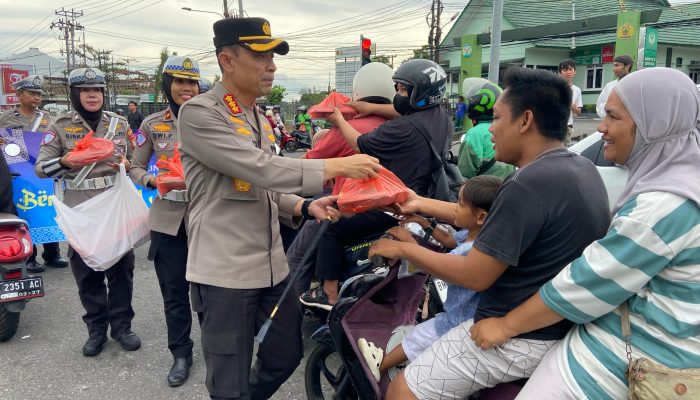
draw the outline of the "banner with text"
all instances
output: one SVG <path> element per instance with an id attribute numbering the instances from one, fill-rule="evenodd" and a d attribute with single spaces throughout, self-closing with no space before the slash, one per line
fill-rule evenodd
<path id="1" fill-rule="evenodd" d="M 13 179 L 13 200 L 19 217 L 28 221 L 30 228 L 30 234 L 33 242 L 37 244 L 64 241 L 65 237 L 55 221 L 56 214 L 51 199 L 55 191 L 55 182 L 51 179 L 42 179 L 37 177 L 34 171 L 34 167 L 44 133 L 6 129 L 0 129 L 0 151 L 6 159 L 11 171 L 21 175 Z M 158 192 L 154 189 L 147 189 L 137 186 L 149 208 Z M 149 167 L 149 172 L 156 175 L 158 170 L 155 164 L 155 157 L 152 157 Z"/>

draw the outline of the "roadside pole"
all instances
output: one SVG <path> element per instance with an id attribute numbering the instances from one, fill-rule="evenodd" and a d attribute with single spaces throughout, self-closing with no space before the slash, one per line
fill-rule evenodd
<path id="1" fill-rule="evenodd" d="M 493 13 L 490 51 L 490 55 L 488 79 L 492 82 L 498 84 L 499 80 L 500 60 L 501 34 L 501 26 L 503 11 L 503 0 L 494 0 L 493 5 Z"/>

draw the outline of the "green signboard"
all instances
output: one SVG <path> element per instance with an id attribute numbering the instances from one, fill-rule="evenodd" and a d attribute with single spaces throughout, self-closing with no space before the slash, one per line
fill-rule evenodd
<path id="1" fill-rule="evenodd" d="M 601 62 L 602 54 L 601 47 L 596 47 L 592 48 L 576 48 L 574 51 L 573 58 L 576 65 L 585 65 L 600 64 Z"/>
<path id="2" fill-rule="evenodd" d="M 477 44 L 477 35 L 466 35 L 461 37 L 461 60 L 459 92 L 462 92 L 461 84 L 466 78 L 473 77 L 481 77 L 482 61 L 482 46 Z"/>
<path id="3" fill-rule="evenodd" d="M 615 56 L 625 55 L 629 55 L 636 61 L 639 44 L 639 36 L 641 11 L 626 11 L 618 14 L 615 50 Z M 636 62 L 632 64 L 634 69 Z"/>
<path id="4" fill-rule="evenodd" d="M 656 65 L 657 50 L 658 38 L 658 29 L 649 27 L 646 30 L 644 48 L 644 52 L 643 67 L 655 67 Z"/>

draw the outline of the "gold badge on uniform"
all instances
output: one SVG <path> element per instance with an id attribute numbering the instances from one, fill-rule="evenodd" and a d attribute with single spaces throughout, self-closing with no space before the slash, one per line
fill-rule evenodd
<path id="1" fill-rule="evenodd" d="M 271 133 L 269 134 L 267 135 L 269 136 L 267 136 L 270 141 L 270 142 L 274 143 L 275 141 L 275 136 Z"/>
<path id="2" fill-rule="evenodd" d="M 187 71 L 192 71 L 194 67 L 192 60 L 188 59 L 190 58 L 185 58 L 185 59 L 182 64 L 183 69 L 184 69 Z"/>
<path id="3" fill-rule="evenodd" d="M 43 118 L 40 123 L 42 125 L 46 125 L 48 122 L 49 121 L 45 118 Z"/>
<path id="4" fill-rule="evenodd" d="M 245 123 L 244 121 L 235 117 L 231 116 L 229 116 L 230 121 L 236 124 L 240 125 L 244 125 Z"/>
<path id="5" fill-rule="evenodd" d="M 235 178 L 234 179 L 234 186 L 237 191 L 242 192 L 247 192 L 251 190 L 252 184 L 249 182 Z"/>
<path id="6" fill-rule="evenodd" d="M 271 36 L 271 28 L 268 22 L 266 21 L 265 21 L 262 26 L 262 29 L 266 36 Z"/>
<path id="7" fill-rule="evenodd" d="M 241 126 L 237 130 L 236 128 L 236 132 L 237 132 L 244 135 L 248 136 L 252 135 L 252 132 L 249 130 Z"/>
<path id="8" fill-rule="evenodd" d="M 241 113 L 241 110 L 232 94 L 226 94 L 223 98 L 230 112 L 234 114 L 238 114 Z"/>
<path id="9" fill-rule="evenodd" d="M 68 127 L 64 128 L 64 130 L 73 134 L 84 131 L 84 129 L 85 128 L 77 126 L 79 127 Z"/>
<path id="10" fill-rule="evenodd" d="M 154 124 L 153 128 L 155 131 L 162 132 L 167 132 L 171 130 L 173 128 L 168 124 L 160 123 L 155 125 Z"/>
<path id="11" fill-rule="evenodd" d="M 165 119 L 167 120 L 172 119 L 172 117 L 170 109 L 169 109 L 165 112 L 164 116 L 164 120 Z"/>

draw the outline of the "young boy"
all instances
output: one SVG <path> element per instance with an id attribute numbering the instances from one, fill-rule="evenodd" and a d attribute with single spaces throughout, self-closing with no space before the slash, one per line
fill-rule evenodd
<path id="1" fill-rule="evenodd" d="M 381 349 L 376 348 L 372 342 L 368 342 L 363 338 L 358 339 L 358 345 L 366 361 L 376 380 L 380 381 L 380 376 L 391 368 L 401 364 L 408 360 L 413 360 L 436 340 L 449 330 L 467 320 L 474 317 L 480 296 L 478 292 L 453 284 L 448 284 L 448 293 L 443 313 L 416 326 L 408 335 L 403 338 L 402 342 L 384 357 Z M 433 234 L 434 238 L 447 248 L 452 248 L 451 254 L 466 255 L 471 248 L 474 240 L 479 233 L 502 181 L 497 177 L 484 175 L 469 179 L 463 184 L 459 194 L 459 201 L 455 208 L 453 225 L 464 229 L 452 236 L 441 228 L 436 228 Z M 416 243 L 409 231 L 402 227 L 395 227 L 386 231 L 398 240 Z M 404 222 L 417 222 L 426 229 L 430 224 L 426 219 L 418 216 L 410 216 Z"/>
<path id="2" fill-rule="evenodd" d="M 576 74 L 576 67 L 574 61 L 570 59 L 566 59 L 561 61 L 558 68 L 559 73 L 570 85 L 572 92 L 572 98 L 571 111 L 568 122 L 568 129 L 566 142 L 567 144 L 573 139 L 579 140 L 587 136 L 585 133 L 581 135 L 576 136 L 573 127 L 573 115 L 581 115 L 582 103 L 582 94 L 580 88 L 573 84 L 573 79 Z"/>

